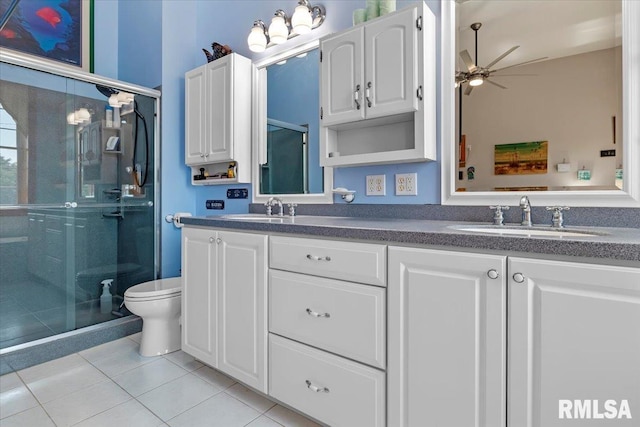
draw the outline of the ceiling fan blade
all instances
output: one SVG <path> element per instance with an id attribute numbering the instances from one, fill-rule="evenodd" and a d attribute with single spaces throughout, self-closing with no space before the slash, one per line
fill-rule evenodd
<path id="1" fill-rule="evenodd" d="M 486 66 L 487 69 L 489 69 L 494 65 L 500 61 L 511 53 L 515 50 L 521 46 L 515 46 L 508 50 L 500 56 L 498 57 L 493 61 L 487 65 Z"/>
<path id="2" fill-rule="evenodd" d="M 538 74 L 501 74 L 498 76 L 495 77 L 509 77 L 526 76 L 538 76 Z M 492 75 L 494 71 L 490 71 L 489 74 Z"/>
<path id="3" fill-rule="evenodd" d="M 494 73 L 507 69 L 524 65 L 543 60 L 548 59 L 548 57 L 543 57 L 539 58 L 527 61 L 512 65 L 504 67 L 499 69 L 493 70 L 490 72 Z"/>
<path id="4" fill-rule="evenodd" d="M 474 63 L 468 51 L 464 50 L 460 52 L 460 56 L 463 61 L 467 67 L 470 73 L 475 71 L 477 67 Z"/>
<path id="5" fill-rule="evenodd" d="M 473 90 L 473 86 L 469 85 L 467 85 L 467 89 L 466 87 L 464 94 L 466 95 L 470 95 L 471 91 Z"/>
<path id="6" fill-rule="evenodd" d="M 488 79 L 483 80 L 502 89 L 506 89 L 508 88 L 504 86 L 492 81 Z"/>

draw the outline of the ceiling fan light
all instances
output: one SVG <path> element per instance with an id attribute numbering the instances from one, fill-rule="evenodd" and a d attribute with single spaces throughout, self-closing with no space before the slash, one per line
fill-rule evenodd
<path id="1" fill-rule="evenodd" d="M 472 76 L 469 80 L 469 85 L 474 87 L 482 85 L 484 81 L 483 76 L 479 75 L 475 75 L 477 76 Z"/>

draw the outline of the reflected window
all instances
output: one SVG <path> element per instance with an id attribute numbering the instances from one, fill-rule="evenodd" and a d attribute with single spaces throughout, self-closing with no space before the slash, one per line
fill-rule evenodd
<path id="1" fill-rule="evenodd" d="M 5 205 L 13 205 L 18 203 L 18 187 L 19 183 L 18 176 L 18 157 L 17 130 L 16 122 L 0 103 L 0 204 Z"/>

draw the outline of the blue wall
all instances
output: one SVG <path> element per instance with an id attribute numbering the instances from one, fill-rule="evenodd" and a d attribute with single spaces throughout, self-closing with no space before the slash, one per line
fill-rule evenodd
<path id="1" fill-rule="evenodd" d="M 228 45 L 235 51 L 255 60 L 272 55 L 293 45 L 314 39 L 352 26 L 352 10 L 365 7 L 365 0 L 319 0 L 327 8 L 327 18 L 323 26 L 280 47 L 271 48 L 263 54 L 254 54 L 247 49 L 246 38 L 254 20 L 261 19 L 268 22 L 276 9 L 282 8 L 290 14 L 298 3 L 294 0 L 261 1 L 151 0 L 124 1 L 96 0 L 95 50 L 96 54 L 96 73 L 151 87 L 161 86 L 162 93 L 161 130 L 161 215 L 182 211 L 198 214 L 247 212 L 249 200 L 234 201 L 226 199 L 226 189 L 236 186 L 210 186 L 194 187 L 190 185 L 190 170 L 184 164 L 184 73 L 207 62 L 201 48 L 209 49 L 213 40 Z M 440 193 L 439 163 L 432 162 L 400 165 L 387 165 L 336 169 L 334 173 L 335 185 L 355 189 L 359 195 L 354 203 L 410 203 L 414 204 L 439 203 Z M 180 266 L 180 231 L 162 221 L 162 275 L 166 277 L 178 275 Z M 393 196 L 393 174 L 415 171 L 418 175 L 418 196 Z M 365 176 L 369 174 L 386 174 L 388 197 L 364 197 Z M 222 199 L 226 200 L 226 211 L 205 211 L 203 202 L 208 199 Z M 440 11 L 439 0 L 429 0 L 428 4 L 438 18 Z M 398 10 L 415 2 L 397 0 Z M 117 34 L 112 30 L 118 28 Z"/>

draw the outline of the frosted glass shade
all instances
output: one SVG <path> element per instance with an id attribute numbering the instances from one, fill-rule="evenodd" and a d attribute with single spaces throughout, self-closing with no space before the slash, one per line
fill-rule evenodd
<path id="1" fill-rule="evenodd" d="M 113 94 L 111 95 L 110 96 L 108 102 L 111 107 L 120 107 L 120 105 L 118 101 L 118 96 L 117 94 Z"/>
<path id="2" fill-rule="evenodd" d="M 483 84 L 483 80 L 484 81 L 482 76 L 473 76 L 469 81 L 469 85 L 472 86 L 479 86 Z"/>
<path id="3" fill-rule="evenodd" d="M 266 48 L 267 43 L 266 36 L 263 29 L 258 26 L 254 26 L 251 30 L 247 40 L 250 50 L 254 52 L 263 52 Z"/>
<path id="4" fill-rule="evenodd" d="M 311 13 L 308 7 L 304 5 L 298 5 L 295 9 L 294 13 L 291 20 L 292 27 L 292 31 L 297 34 L 306 34 L 310 32 L 312 28 L 312 18 Z"/>
<path id="5" fill-rule="evenodd" d="M 91 120 L 91 115 L 87 109 L 88 108 L 80 108 L 76 113 L 76 121 L 79 123 L 89 123 Z"/>
<path id="6" fill-rule="evenodd" d="M 288 37 L 288 30 L 287 26 L 283 17 L 279 16 L 274 16 L 269 27 L 269 32 L 270 38 L 272 43 L 277 44 L 281 44 L 287 41 Z"/>

